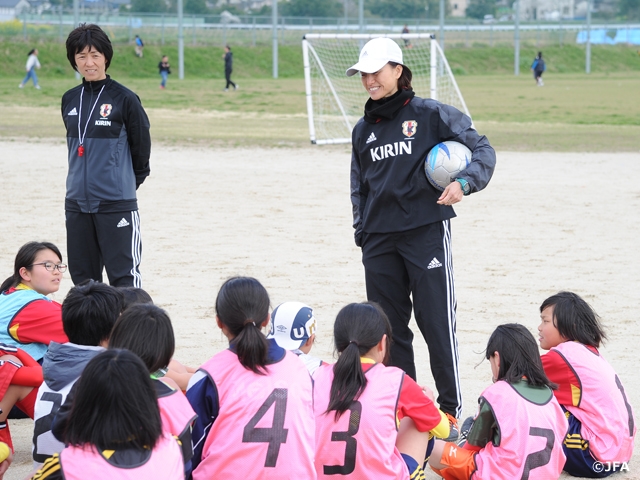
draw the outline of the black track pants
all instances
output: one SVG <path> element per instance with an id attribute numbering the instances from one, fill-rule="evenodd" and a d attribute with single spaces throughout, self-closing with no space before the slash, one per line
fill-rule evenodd
<path id="1" fill-rule="evenodd" d="M 232 71 L 230 70 L 225 70 L 226 87 L 224 88 L 228 89 L 231 86 L 233 86 L 234 90 L 236 88 L 236 84 L 235 83 L 231 81 L 231 75 Z"/>
<path id="2" fill-rule="evenodd" d="M 69 269 L 73 283 L 77 284 L 88 279 L 102 281 L 103 266 L 105 268 L 111 285 L 116 286 L 128 286 L 141 287 L 141 278 L 139 267 L 141 259 L 142 247 L 140 231 L 140 219 L 138 211 L 90 214 L 70 211 L 66 211 L 67 249 Z"/>
<path id="3" fill-rule="evenodd" d="M 416 371 L 412 344 L 413 334 L 409 326 L 412 307 L 411 294 L 416 322 L 428 346 L 432 374 L 438 391 L 438 402 L 442 411 L 460 417 L 462 402 L 459 382 L 458 349 L 456 334 L 456 302 L 451 251 L 450 221 L 446 220 L 405 232 L 393 233 L 364 233 L 362 250 L 368 299 L 380 304 L 389 318 L 393 329 L 393 343 L 391 349 L 391 364 L 404 370 L 407 374 L 416 380 Z"/>

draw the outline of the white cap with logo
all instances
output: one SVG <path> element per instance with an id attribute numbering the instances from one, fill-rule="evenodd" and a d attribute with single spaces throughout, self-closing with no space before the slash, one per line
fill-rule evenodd
<path id="1" fill-rule="evenodd" d="M 360 52 L 359 61 L 345 72 L 347 76 L 352 76 L 359 72 L 370 73 L 374 73 L 378 71 L 388 63 L 393 62 L 399 64 L 403 64 L 403 56 L 402 51 L 398 44 L 392 39 L 384 37 L 377 37 L 366 43 Z"/>
<path id="2" fill-rule="evenodd" d="M 312 308 L 300 302 L 285 302 L 276 307 L 271 315 L 270 330 L 266 338 L 275 339 L 277 344 L 281 347 L 287 350 L 294 350 L 304 345 L 309 338 L 316 332 L 316 320 L 313 314 Z"/>

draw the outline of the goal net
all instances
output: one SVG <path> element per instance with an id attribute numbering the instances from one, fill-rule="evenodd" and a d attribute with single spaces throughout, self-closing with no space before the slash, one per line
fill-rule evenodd
<path id="1" fill-rule="evenodd" d="M 366 42 L 375 37 L 388 37 L 398 42 L 403 49 L 403 61 L 411 69 L 413 76 L 412 85 L 417 96 L 434 99 L 453 106 L 470 115 L 447 61 L 433 34 L 306 34 L 302 40 L 309 129 L 311 142 L 317 144 L 351 143 L 351 130 L 363 113 L 368 96 L 361 83 L 358 75 L 351 77 L 346 76 L 346 70 L 358 61 L 360 51 Z"/>

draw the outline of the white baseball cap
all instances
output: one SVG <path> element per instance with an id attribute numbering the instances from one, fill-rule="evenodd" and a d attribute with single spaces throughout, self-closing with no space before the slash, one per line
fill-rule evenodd
<path id="1" fill-rule="evenodd" d="M 370 73 L 374 73 L 378 71 L 388 63 L 393 62 L 399 64 L 403 64 L 403 56 L 402 51 L 398 44 L 392 39 L 384 37 L 377 37 L 366 43 L 360 52 L 359 61 L 345 72 L 347 76 L 352 76 L 359 72 Z"/>
<path id="2" fill-rule="evenodd" d="M 267 338 L 273 338 L 279 346 L 287 350 L 295 350 L 300 348 L 316 332 L 316 322 L 312 308 L 300 302 L 285 302 L 276 307 L 272 313 L 271 317 L 270 328 Z"/>

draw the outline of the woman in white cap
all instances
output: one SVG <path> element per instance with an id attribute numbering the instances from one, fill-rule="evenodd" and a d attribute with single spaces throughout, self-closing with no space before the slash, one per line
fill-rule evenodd
<path id="1" fill-rule="evenodd" d="M 371 98 L 365 103 L 364 116 L 352 130 L 351 190 L 356 245 L 361 247 L 368 300 L 379 303 L 389 317 L 393 331 L 390 364 L 402 368 L 410 377 L 417 379 L 412 342 L 413 334 L 409 326 L 412 304 L 417 324 L 428 346 L 432 373 L 438 393 L 438 403 L 451 422 L 451 440 L 457 439 L 462 406 L 458 366 L 458 348 L 456 336 L 456 299 L 454 287 L 450 221 L 455 215 L 452 205 L 461 201 L 465 195 L 484 189 L 491 178 L 496 162 L 495 152 L 486 137 L 479 135 L 473 127 L 470 118 L 455 108 L 430 99 L 416 97 L 411 85 L 412 73 L 403 62 L 402 50 L 394 40 L 382 37 L 369 41 L 362 49 L 358 62 L 346 71 L 348 77 L 360 72 L 362 84 Z M 445 141 L 455 141 L 466 145 L 472 152 L 471 164 L 441 193 L 426 180 L 424 161 L 429 151 L 437 144 Z"/>

